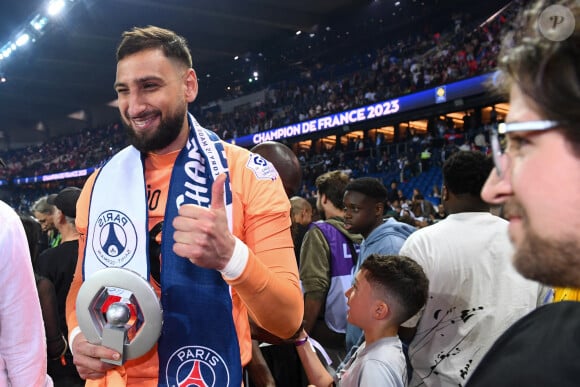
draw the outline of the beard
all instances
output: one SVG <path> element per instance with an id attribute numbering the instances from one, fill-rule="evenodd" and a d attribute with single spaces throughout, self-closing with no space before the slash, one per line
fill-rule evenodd
<path id="1" fill-rule="evenodd" d="M 514 253 L 513 262 L 515 268 L 525 277 L 550 286 L 565 287 L 580 287 L 580 243 L 577 238 L 569 234 L 563 235 L 558 239 L 544 237 L 532 230 L 526 222 L 524 226 L 524 237 Z M 526 217 L 523 209 L 518 203 L 510 203 L 509 209 Z"/>
<path id="2" fill-rule="evenodd" d="M 553 240 L 548 239 L 530 231 L 514 255 L 514 267 L 525 277 L 550 286 L 565 287 L 580 287 L 580 267 L 579 262 L 580 243 L 571 237 L 569 239 Z"/>
<path id="3" fill-rule="evenodd" d="M 125 128 L 129 138 L 130 143 L 141 152 L 146 153 L 166 148 L 168 146 L 178 137 L 182 128 L 186 113 L 186 107 L 180 107 L 174 112 L 161 119 L 159 126 L 153 132 L 145 133 L 138 133 L 132 128 L 131 123 L 121 116 L 123 125 Z M 147 112 L 148 114 L 152 112 Z"/>

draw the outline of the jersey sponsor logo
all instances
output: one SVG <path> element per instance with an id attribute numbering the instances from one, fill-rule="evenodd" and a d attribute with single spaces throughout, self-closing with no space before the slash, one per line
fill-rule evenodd
<path id="1" fill-rule="evenodd" d="M 107 210 L 99 215 L 92 228 L 93 231 L 91 245 L 96 256 L 102 264 L 108 267 L 123 267 L 132 259 L 135 253 L 137 245 L 137 234 L 136 229 L 133 223 L 126 215 L 119 211 L 113 210 Z"/>
<path id="2" fill-rule="evenodd" d="M 273 165 L 258 154 L 250 154 L 246 167 L 253 172 L 257 179 L 262 180 L 274 180 L 278 177 L 278 173 Z"/>
<path id="3" fill-rule="evenodd" d="M 167 364 L 166 371 L 166 384 L 171 387 L 213 387 L 221 386 L 226 387 L 230 386 L 229 370 L 221 356 L 211 349 L 203 346 L 187 346 L 179 349 L 172 354 Z"/>

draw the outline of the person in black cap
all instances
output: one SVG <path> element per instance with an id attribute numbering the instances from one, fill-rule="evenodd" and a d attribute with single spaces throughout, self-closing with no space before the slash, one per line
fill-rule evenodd
<path id="1" fill-rule="evenodd" d="M 58 193 L 50 195 L 47 199 L 48 204 L 54 205 L 55 209 L 52 220 L 62 237 L 61 245 L 45 250 L 38 258 L 37 270 L 38 274 L 49 279 L 53 282 L 57 295 L 60 328 L 62 332 L 68 332 L 65 312 L 66 298 L 69 291 L 77 261 L 79 247 L 78 242 L 79 234 L 75 226 L 76 210 L 76 204 L 81 191 L 78 187 L 67 187 Z M 55 386 L 84 386 L 84 382 L 80 377 L 74 365 L 71 352 L 68 348 L 62 358 L 48 361 L 48 373 L 53 379 Z"/>

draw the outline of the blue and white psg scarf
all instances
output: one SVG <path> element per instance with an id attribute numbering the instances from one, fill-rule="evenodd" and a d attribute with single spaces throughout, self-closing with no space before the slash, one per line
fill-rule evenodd
<path id="1" fill-rule="evenodd" d="M 174 229 L 172 223 L 181 204 L 194 204 L 208 208 L 211 203 L 211 187 L 214 180 L 223 172 L 227 175 L 224 198 L 230 231 L 232 230 L 232 196 L 227 163 L 223 146 L 218 136 L 200 126 L 189 113 L 190 134 L 186 145 L 177 157 L 171 176 L 162 234 L 161 301 L 163 309 L 163 326 L 158 345 L 159 365 L 159 386 L 167 387 L 190 386 L 242 386 L 242 373 L 239 344 L 232 315 L 232 302 L 230 289 L 218 271 L 198 267 L 187 259 L 177 256 L 172 250 Z M 95 181 L 91 198 L 83 274 L 84 278 L 105 267 L 124 267 L 140 273 L 143 277 L 149 279 L 147 203 L 143 164 L 140 152 L 131 145 L 115 155 L 100 171 Z"/>

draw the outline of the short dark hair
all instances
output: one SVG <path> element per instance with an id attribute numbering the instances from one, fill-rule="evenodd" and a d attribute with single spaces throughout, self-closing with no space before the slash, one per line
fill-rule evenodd
<path id="1" fill-rule="evenodd" d="M 445 185 L 449 191 L 456 195 L 468 194 L 479 198 L 483 186 L 493 168 L 493 162 L 491 158 L 478 151 L 458 151 L 451 155 L 445 162 L 443 166 L 443 180 Z"/>
<path id="2" fill-rule="evenodd" d="M 152 26 L 145 27 L 135 27 L 129 31 L 125 31 L 122 35 L 122 39 L 117 49 L 116 57 L 118 62 L 127 56 L 146 50 L 160 48 L 166 57 L 175 59 L 191 69 L 192 65 L 192 57 L 185 38 L 168 29 Z"/>
<path id="3" fill-rule="evenodd" d="M 580 3 L 576 0 L 561 0 L 557 1 L 539 0 L 527 9 L 523 9 L 514 23 L 513 29 L 507 32 L 502 40 L 503 45 L 498 58 L 498 76 L 494 83 L 494 88 L 506 96 L 515 84 L 529 99 L 539 111 L 543 115 L 548 119 L 560 122 L 562 126 L 560 129 L 567 140 L 571 142 L 576 155 L 580 157 L 580 96 Z M 564 6 L 570 10 L 575 20 L 575 27 L 572 35 L 561 41 L 550 40 L 542 34 L 538 26 L 541 13 L 546 7 L 554 4 Z"/>
<path id="4" fill-rule="evenodd" d="M 361 265 L 361 270 L 365 270 L 365 277 L 374 289 L 382 292 L 386 295 L 387 301 L 391 303 L 389 306 L 393 312 L 393 320 L 398 326 L 420 311 L 425 304 L 427 300 L 429 288 L 429 281 L 421 266 L 409 257 L 398 255 L 388 255 L 370 254 Z"/>
<path id="5" fill-rule="evenodd" d="M 321 175 L 316 178 L 315 184 L 319 194 L 324 194 L 332 203 L 337 209 L 343 209 L 343 198 L 346 187 L 349 181 L 349 178 L 347 174 L 341 171 L 330 171 Z"/>
<path id="6" fill-rule="evenodd" d="M 345 191 L 352 191 L 361 193 L 376 200 L 378 202 L 382 203 L 386 201 L 388 193 L 386 189 L 381 181 L 375 178 L 369 177 L 362 177 L 356 179 L 352 181 L 346 186 Z"/>

